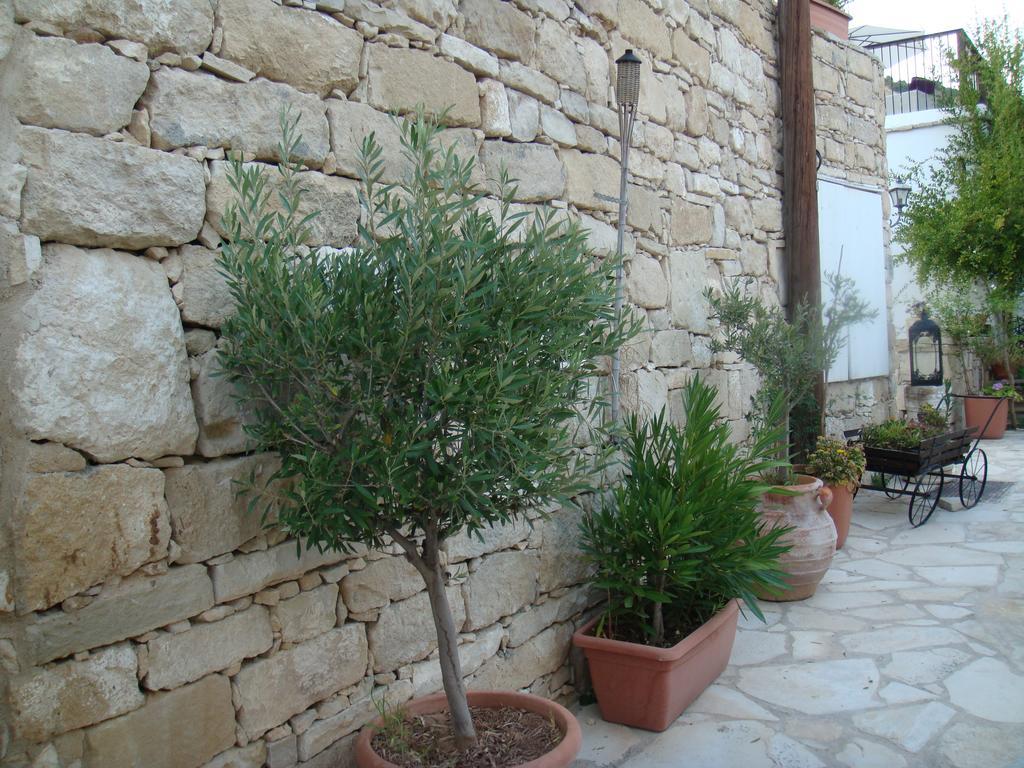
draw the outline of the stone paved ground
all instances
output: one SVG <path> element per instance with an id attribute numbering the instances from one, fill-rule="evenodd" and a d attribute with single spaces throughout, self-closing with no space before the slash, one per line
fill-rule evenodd
<path id="1" fill-rule="evenodd" d="M 602 722 L 595 705 L 579 712 L 585 737 L 578 766 L 733 768 L 844 766 L 851 768 L 947 768 L 1024 768 L 1024 483 L 1018 483 L 999 499 L 984 500 L 971 510 L 938 508 L 928 524 L 915 530 L 908 526 L 905 500 L 890 501 L 879 493 L 863 493 L 856 501 L 850 537 L 815 595 L 804 602 L 764 605 L 767 627 L 750 616 L 743 618 L 728 670 L 665 732 L 659 735 Z M 990 480 L 1017 481 L 1024 470 L 1024 433 L 1009 432 L 1002 441 L 985 441 Z"/>

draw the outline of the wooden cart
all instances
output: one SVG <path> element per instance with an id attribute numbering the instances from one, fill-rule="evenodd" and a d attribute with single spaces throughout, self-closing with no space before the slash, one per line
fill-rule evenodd
<path id="1" fill-rule="evenodd" d="M 979 446 L 980 432 L 976 426 L 963 430 L 945 433 L 923 440 L 915 450 L 898 450 L 864 446 L 867 467 L 878 479 L 877 483 L 861 485 L 859 490 L 881 491 L 892 499 L 909 495 L 908 515 L 911 525 L 916 528 L 927 522 L 936 508 L 946 480 L 958 480 L 960 501 L 967 508 L 973 507 L 982 497 L 987 479 L 987 456 Z M 861 429 L 845 432 L 848 441 L 852 444 L 861 442 Z"/>

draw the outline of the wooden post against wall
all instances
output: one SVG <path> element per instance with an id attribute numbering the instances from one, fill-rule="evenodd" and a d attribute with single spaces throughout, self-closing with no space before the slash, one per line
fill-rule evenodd
<path id="1" fill-rule="evenodd" d="M 778 10 L 783 132 L 783 219 L 787 266 L 787 311 L 790 315 L 799 302 L 821 308 L 821 288 L 818 219 L 815 114 L 814 91 L 812 75 L 812 42 L 809 0 L 779 0 Z M 814 387 L 823 429 L 825 401 L 824 371 Z"/>
<path id="2" fill-rule="evenodd" d="M 814 93 L 812 75 L 811 37 L 808 0 L 779 0 L 780 51 L 783 135 L 783 219 L 787 261 L 787 305 L 791 310 L 799 300 L 820 305 L 821 295 L 816 176 Z"/>

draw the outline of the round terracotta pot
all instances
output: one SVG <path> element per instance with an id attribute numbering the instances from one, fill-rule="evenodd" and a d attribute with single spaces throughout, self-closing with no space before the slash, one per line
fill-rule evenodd
<path id="1" fill-rule="evenodd" d="M 976 427 L 980 430 L 984 429 L 979 436 L 983 439 L 1001 439 L 1004 435 L 1006 429 L 1008 416 L 1008 398 L 985 396 L 965 396 L 963 400 L 964 404 L 965 426 L 970 427 Z"/>
<path id="2" fill-rule="evenodd" d="M 573 645 L 584 649 L 599 709 L 604 720 L 654 731 L 663 731 L 726 669 L 736 635 L 739 607 L 734 598 L 721 611 L 670 649 L 596 637 L 591 634 L 597 617 L 573 634 Z"/>
<path id="3" fill-rule="evenodd" d="M 836 530 L 836 550 L 841 549 L 846 540 L 851 522 L 854 496 L 852 488 L 847 485 L 830 485 L 826 486 L 832 493 L 832 499 L 828 506 L 827 511 L 832 520 Z"/>
<path id="4" fill-rule="evenodd" d="M 760 589 L 757 594 L 758 598 L 778 602 L 804 599 L 814 594 L 818 584 L 830 566 L 836 547 L 836 527 L 826 510 L 833 496 L 820 479 L 805 475 L 797 475 L 797 482 L 784 488 L 795 495 L 768 493 L 763 496 L 760 511 L 761 517 L 771 528 L 789 526 L 794 528 L 780 539 L 780 543 L 789 544 L 792 548 L 779 559 L 782 569 L 786 574 L 785 580 L 788 586 L 783 592 L 773 594 Z"/>
<path id="5" fill-rule="evenodd" d="M 524 763 L 517 767 L 510 766 L 501 768 L 564 768 L 574 761 L 582 742 L 581 730 L 575 716 L 558 703 L 534 695 L 510 691 L 469 691 L 467 697 L 470 706 L 487 708 L 508 707 L 536 713 L 552 720 L 563 734 L 563 739 L 552 751 L 535 760 Z M 361 768 L 398 768 L 394 764 L 380 757 L 372 748 L 372 738 L 382 722 L 378 719 L 364 728 L 357 739 L 355 747 L 356 764 Z M 448 710 L 448 705 L 444 692 L 413 700 L 403 705 L 404 711 L 410 714 L 429 714 Z"/>

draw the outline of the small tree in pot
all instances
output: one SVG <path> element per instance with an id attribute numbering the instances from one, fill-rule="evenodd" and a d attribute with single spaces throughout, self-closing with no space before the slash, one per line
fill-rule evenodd
<path id="1" fill-rule="evenodd" d="M 411 170 L 403 184 L 381 186 L 382 152 L 371 134 L 361 148 L 363 219 L 356 247 L 341 250 L 304 248 L 309 220 L 299 214 L 301 193 L 298 168 L 288 162 L 299 140 L 286 118 L 278 199 L 273 202 L 261 170 L 234 162 L 229 177 L 238 201 L 226 216 L 227 234 L 221 263 L 238 310 L 225 326 L 222 362 L 256 416 L 248 430 L 260 449 L 278 451 L 283 462 L 277 474 L 290 488 L 277 520 L 308 547 L 344 550 L 354 541 L 381 548 L 395 541 L 425 581 L 436 629 L 443 683 L 460 750 L 477 740 L 461 675 L 456 628 L 445 591 L 444 540 L 460 532 L 476 533 L 552 502 L 564 501 L 587 488 L 571 438 L 597 358 L 610 353 L 633 328 L 614 328 L 612 267 L 590 257 L 584 232 L 575 223 L 556 223 L 550 210 L 531 216 L 511 213 L 512 187 L 503 179 L 498 217 L 494 219 L 470 182 L 473 164 L 438 148 L 438 124 L 421 115 L 402 124 L 402 142 Z"/>

